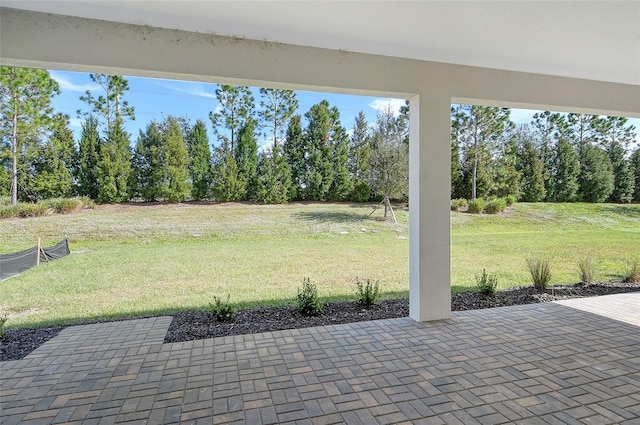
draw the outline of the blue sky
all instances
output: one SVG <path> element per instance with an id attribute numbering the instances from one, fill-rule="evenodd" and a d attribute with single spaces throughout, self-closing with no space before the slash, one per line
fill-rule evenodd
<path id="1" fill-rule="evenodd" d="M 126 76 L 130 89 L 125 95 L 125 99 L 135 108 L 135 121 L 127 122 L 127 129 L 134 144 L 140 130 L 144 130 L 151 120 L 161 121 L 165 115 L 188 117 L 192 123 L 201 118 L 208 126 L 210 142 L 215 142 L 208 114 L 219 106 L 215 96 L 216 84 L 145 78 Z M 379 109 L 383 110 L 391 106 L 392 110 L 398 111 L 405 99 L 395 99 L 314 92 L 296 91 L 299 103 L 298 114 L 303 115 L 315 104 L 324 99 L 328 100 L 331 106 L 337 106 L 340 112 L 341 123 L 349 131 L 353 126 L 355 118 L 360 111 L 364 111 L 368 121 L 374 123 Z M 88 105 L 78 99 L 89 89 L 96 97 L 102 94 L 101 89 L 91 81 L 88 73 L 61 71 L 50 71 L 51 76 L 59 83 L 61 94 L 53 98 L 52 104 L 56 112 L 65 113 L 71 117 L 71 128 L 79 139 L 82 119 L 77 117 L 76 110 L 89 111 Z M 510 118 L 517 123 L 528 123 L 536 111 L 512 109 Z M 259 106 L 259 89 L 251 88 L 256 101 Z M 640 120 L 633 118 L 630 122 L 640 129 Z"/>

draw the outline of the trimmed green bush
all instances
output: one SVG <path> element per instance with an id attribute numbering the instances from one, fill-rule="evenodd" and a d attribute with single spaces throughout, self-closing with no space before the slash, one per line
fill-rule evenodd
<path id="1" fill-rule="evenodd" d="M 488 274 L 485 268 L 480 276 L 476 276 L 476 284 L 478 291 L 485 295 L 490 296 L 494 296 L 497 289 L 498 283 L 497 275 L 493 274 Z"/>
<path id="2" fill-rule="evenodd" d="M 318 298 L 316 285 L 311 283 L 309 278 L 303 278 L 303 287 L 298 289 L 297 298 L 297 308 L 300 313 L 305 316 L 315 316 L 321 313 L 323 307 Z"/>
<path id="3" fill-rule="evenodd" d="M 365 285 L 358 279 L 356 283 L 357 289 L 357 303 L 364 307 L 368 307 L 374 305 L 379 295 L 379 284 L 377 280 L 374 284 L 367 278 Z"/>
<path id="4" fill-rule="evenodd" d="M 235 318 L 236 310 L 234 306 L 230 302 L 230 296 L 228 296 L 226 302 L 219 298 L 215 296 L 213 298 L 213 303 L 209 303 L 209 313 L 217 320 L 222 322 L 226 322 L 231 321 Z"/>
<path id="5" fill-rule="evenodd" d="M 579 274 L 580 280 L 583 284 L 588 285 L 592 284 L 594 282 L 595 270 L 595 266 L 592 257 L 584 257 L 579 259 L 578 264 Z"/>
<path id="6" fill-rule="evenodd" d="M 623 281 L 629 283 L 640 283 L 640 261 L 639 257 L 634 259 L 628 259 L 626 263 L 626 267 L 625 269 Z"/>
<path id="7" fill-rule="evenodd" d="M 547 288 L 551 279 L 551 270 L 550 263 L 548 259 L 536 258 L 528 258 L 527 263 L 534 287 L 540 291 L 545 291 Z"/>
<path id="8" fill-rule="evenodd" d="M 471 200 L 468 203 L 468 212 L 470 213 L 477 214 L 481 214 L 483 211 L 485 207 L 485 203 L 484 199 L 480 198 L 475 198 L 477 199 Z"/>
<path id="9" fill-rule="evenodd" d="M 452 199 L 451 202 L 451 211 L 458 211 L 463 208 L 467 208 L 468 204 L 466 199 L 462 198 L 457 198 L 459 199 Z"/>

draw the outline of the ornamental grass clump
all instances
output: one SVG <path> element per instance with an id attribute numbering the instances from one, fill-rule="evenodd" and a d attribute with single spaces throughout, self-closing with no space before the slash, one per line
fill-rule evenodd
<path id="1" fill-rule="evenodd" d="M 551 279 L 551 270 L 550 263 L 548 259 L 538 258 L 528 258 L 527 261 L 528 268 L 531 275 L 532 281 L 535 288 L 542 292 L 546 290 L 548 286 Z"/>
<path id="2" fill-rule="evenodd" d="M 496 198 L 498 199 L 494 199 L 487 202 L 484 208 L 484 212 L 488 214 L 497 214 L 504 211 L 505 210 L 507 206 L 507 201 L 503 198 Z"/>
<path id="3" fill-rule="evenodd" d="M 488 274 L 485 268 L 482 273 L 476 277 L 476 284 L 478 291 L 487 296 L 494 296 L 497 289 L 498 283 L 497 275 L 493 274 Z"/>
<path id="4" fill-rule="evenodd" d="M 578 268 L 579 272 L 580 282 L 585 285 L 589 285 L 594 282 L 595 270 L 595 266 L 592 257 L 584 257 L 579 259 L 578 264 Z"/>
<path id="5" fill-rule="evenodd" d="M 484 199 L 480 198 L 475 198 L 477 199 L 470 200 L 468 203 L 468 212 L 470 213 L 477 214 L 481 214 L 483 211 L 485 207 L 485 203 Z"/>
<path id="6" fill-rule="evenodd" d="M 297 299 L 297 308 L 300 313 L 305 316 L 315 316 L 321 313 L 323 307 L 318 298 L 316 285 L 311 283 L 309 278 L 304 278 L 302 288 L 298 288 Z"/>
<path id="7" fill-rule="evenodd" d="M 626 263 L 626 269 L 625 269 L 623 281 L 629 283 L 640 283 L 640 258 L 633 259 L 629 258 Z"/>
<path id="8" fill-rule="evenodd" d="M 222 322 L 226 322 L 234 320 L 236 312 L 234 305 L 230 303 L 230 296 L 228 296 L 226 301 L 225 301 L 215 296 L 213 298 L 213 303 L 209 303 L 209 313 L 217 320 Z"/>
<path id="9" fill-rule="evenodd" d="M 468 204 L 466 199 L 462 198 L 457 198 L 459 199 L 452 199 L 451 202 L 451 211 L 459 211 L 460 209 L 467 208 Z"/>
<path id="10" fill-rule="evenodd" d="M 364 307 L 369 307 L 375 304 L 377 299 L 379 295 L 379 285 L 378 281 L 372 283 L 368 278 L 364 284 L 358 279 L 356 283 L 357 289 L 357 303 Z"/>

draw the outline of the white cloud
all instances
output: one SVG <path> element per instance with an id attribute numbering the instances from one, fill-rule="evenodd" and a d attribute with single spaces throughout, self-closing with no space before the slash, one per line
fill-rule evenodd
<path id="1" fill-rule="evenodd" d="M 50 71 L 50 76 L 57 82 L 59 86 L 62 90 L 66 90 L 79 92 L 83 92 L 101 89 L 98 85 L 94 83 L 80 84 L 76 84 L 70 81 L 67 76 L 63 75 L 59 72 L 54 71 Z"/>
<path id="2" fill-rule="evenodd" d="M 164 87 L 176 92 L 186 95 L 195 96 L 213 99 L 217 99 L 215 93 L 211 93 L 206 91 L 203 85 L 198 83 L 188 83 L 183 83 L 172 84 L 164 83 L 159 83 Z"/>
<path id="3" fill-rule="evenodd" d="M 405 104 L 405 99 L 397 99 L 389 98 L 387 99 L 376 99 L 367 105 L 375 110 L 379 113 L 385 113 L 389 108 L 393 112 L 394 116 L 398 116 L 400 112 L 400 107 Z"/>

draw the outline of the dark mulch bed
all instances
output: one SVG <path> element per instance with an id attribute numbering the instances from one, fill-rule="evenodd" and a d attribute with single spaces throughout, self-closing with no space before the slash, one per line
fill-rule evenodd
<path id="1" fill-rule="evenodd" d="M 366 309 L 354 302 L 325 303 L 322 314 L 315 317 L 303 317 L 293 306 L 285 307 L 257 308 L 238 311 L 234 321 L 230 322 L 219 322 L 206 312 L 198 311 L 191 311 L 175 313 L 164 342 L 176 342 L 231 335 L 238 335 L 288 329 L 347 323 L 409 316 L 408 299 L 382 301 Z M 484 296 L 477 292 L 465 292 L 452 295 L 452 311 L 458 311 L 527 304 L 582 297 L 639 291 L 640 283 L 625 283 L 618 281 L 610 281 L 587 286 L 580 284 L 565 286 L 554 286 L 542 294 L 531 287 L 517 288 L 497 292 L 495 296 Z M 0 341 L 0 361 L 21 359 L 61 331 L 63 326 L 34 329 L 9 330 Z"/>

